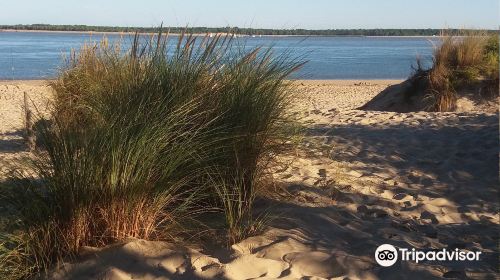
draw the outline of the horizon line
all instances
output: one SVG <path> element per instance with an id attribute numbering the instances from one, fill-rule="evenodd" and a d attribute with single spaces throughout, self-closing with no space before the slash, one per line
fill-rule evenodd
<path id="1" fill-rule="evenodd" d="M 68 26 L 81 27 L 98 28 L 102 27 L 109 28 L 123 28 L 152 29 L 167 29 L 171 28 L 180 29 L 194 29 L 198 28 L 215 29 L 233 29 L 252 30 L 256 30 L 297 31 L 338 31 L 361 30 L 430 30 L 434 31 L 439 30 L 451 30 L 458 31 L 462 30 L 464 31 L 471 30 L 494 31 L 500 32 L 500 25 L 498 29 L 482 28 L 476 28 L 470 27 L 466 28 L 452 27 L 439 28 L 431 27 L 417 27 L 407 28 L 385 27 L 355 28 L 322 28 L 318 29 L 300 28 L 280 28 L 258 27 L 251 27 L 229 26 L 231 25 L 223 26 L 164 26 L 160 25 L 156 26 L 132 26 L 110 25 L 98 25 L 76 24 L 60 24 L 38 23 L 34 23 L 32 24 L 0 24 L 0 28 L 9 27 L 37 27 L 48 26 L 57 27 Z"/>

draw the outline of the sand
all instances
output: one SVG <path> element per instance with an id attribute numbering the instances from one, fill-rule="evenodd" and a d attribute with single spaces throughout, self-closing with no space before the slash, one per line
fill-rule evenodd
<path id="1" fill-rule="evenodd" d="M 24 117 L 24 91 L 28 94 L 29 99 L 28 103 L 32 111 L 42 114 L 46 111 L 51 93 L 45 81 L 0 81 L 0 180 L 5 177 L 10 165 L 14 159 L 19 159 L 23 157 L 30 156 L 23 139 Z"/>
<path id="2" fill-rule="evenodd" d="M 300 81 L 292 112 L 306 128 L 304 139 L 296 151 L 283 155 L 274 175 L 282 199 L 268 201 L 279 216 L 262 235 L 252 237 L 232 246 L 230 258 L 219 258 L 201 250 L 162 242 L 135 240 L 104 249 L 84 248 L 84 257 L 80 262 L 65 265 L 51 276 L 55 279 L 442 279 L 452 278 L 493 279 L 498 276 L 498 171 L 498 113 L 465 112 L 439 113 L 416 112 L 412 113 L 380 112 L 356 110 L 388 86 L 401 81 Z M 20 133 L 22 126 L 22 92 L 27 91 L 36 104 L 42 104 L 50 92 L 42 84 L 18 82 L 17 87 L 7 82 L 0 84 L 0 159 L 5 163 L 26 153 Z M 428 249 L 455 248 L 482 251 L 480 262 L 398 262 L 390 268 L 380 267 L 374 260 L 375 248 L 385 243 L 404 248 Z"/>

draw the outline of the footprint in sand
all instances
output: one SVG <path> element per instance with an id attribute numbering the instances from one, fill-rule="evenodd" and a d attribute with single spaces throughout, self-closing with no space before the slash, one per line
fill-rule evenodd
<path id="1" fill-rule="evenodd" d="M 393 199 L 398 200 L 402 200 L 408 196 L 406 193 L 399 193 L 395 195 L 394 194 Z"/>
<path id="2" fill-rule="evenodd" d="M 360 205 L 362 206 L 357 207 L 357 212 L 366 217 L 380 218 L 387 217 L 388 215 L 388 214 L 385 210 L 377 208 L 371 209 L 364 205 Z"/>
<path id="3" fill-rule="evenodd" d="M 433 214 L 428 211 L 423 211 L 420 216 L 420 219 L 423 220 L 429 220 L 434 224 L 439 224 L 439 222 L 434 214 Z"/>

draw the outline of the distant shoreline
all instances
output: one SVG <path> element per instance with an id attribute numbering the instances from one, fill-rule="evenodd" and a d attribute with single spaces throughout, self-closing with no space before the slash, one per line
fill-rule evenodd
<path id="1" fill-rule="evenodd" d="M 28 30 L 22 29 L 24 30 L 10 29 L 0 29 L 0 33 L 57 33 L 78 34 L 123 34 L 132 35 L 136 33 L 136 32 L 131 32 L 111 31 L 73 31 L 51 30 Z M 157 34 L 156 32 L 138 32 L 140 34 L 149 35 Z M 168 33 L 171 35 L 180 35 L 180 33 Z M 203 33 L 197 33 L 193 35 L 206 35 Z"/>
<path id="2" fill-rule="evenodd" d="M 237 34 L 238 36 L 245 37 L 253 37 L 257 38 L 262 37 L 363 37 L 378 38 L 376 37 L 385 38 L 438 38 L 444 36 L 432 35 L 353 35 L 303 35 L 299 34 L 281 35 L 257 35 L 241 34 Z M 51 33 L 74 34 L 86 34 L 119 35 L 132 35 L 136 33 L 136 32 L 114 31 L 74 31 L 52 30 L 28 30 L 24 29 L 20 30 L 16 29 L 0 29 L 0 34 L 3 33 Z M 204 36 L 208 34 L 214 34 L 214 32 L 208 32 L 206 33 L 193 33 L 194 36 Z M 156 32 L 137 32 L 139 34 L 144 35 L 153 35 L 158 33 Z M 180 33 L 169 33 L 169 35 L 176 36 L 182 35 Z"/>

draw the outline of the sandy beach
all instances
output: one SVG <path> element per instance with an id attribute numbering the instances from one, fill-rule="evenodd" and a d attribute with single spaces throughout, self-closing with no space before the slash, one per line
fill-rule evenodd
<path id="1" fill-rule="evenodd" d="M 479 111 L 436 113 L 424 112 L 405 113 L 366 111 L 357 109 L 386 88 L 402 81 L 373 80 L 347 81 L 299 81 L 292 113 L 305 129 L 304 137 L 297 149 L 280 157 L 274 173 L 276 196 L 258 201 L 264 207 L 270 206 L 278 216 L 262 235 L 252 237 L 232 246 L 232 250 L 208 250 L 202 246 L 188 247 L 164 242 L 137 240 L 103 249 L 83 248 L 81 261 L 68 263 L 50 276 L 54 279 L 436 279 L 453 278 L 494 279 L 498 275 L 498 172 L 499 122 L 498 113 L 486 113 Z M 23 92 L 28 93 L 32 107 L 43 112 L 51 93 L 44 81 L 2 81 L 0 85 L 0 180 L 6 177 L 10 164 L 15 160 L 29 155 L 22 137 L 23 119 Z M 482 252 L 480 261 L 452 262 L 399 262 L 389 268 L 380 267 L 374 260 L 375 249 L 382 244 L 390 244 L 397 247 L 427 250 L 447 248 L 452 251 L 456 248 Z"/>

